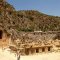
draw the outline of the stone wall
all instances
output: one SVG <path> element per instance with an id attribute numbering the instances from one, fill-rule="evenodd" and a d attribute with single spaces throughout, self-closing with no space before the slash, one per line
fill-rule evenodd
<path id="1" fill-rule="evenodd" d="M 9 38 L 6 33 L 2 30 L 0 30 L 0 48 L 5 48 L 9 46 Z"/>
<path id="2" fill-rule="evenodd" d="M 20 34 L 20 38 L 19 38 L 16 40 L 14 40 L 14 44 L 16 44 L 16 48 L 17 46 L 19 50 L 20 48 L 20 54 L 22 54 L 22 53 L 26 55 L 32 54 L 45 52 L 49 52 L 58 51 L 60 48 L 60 41 L 57 37 L 55 40 L 55 36 L 56 37 L 58 33 L 60 33 L 60 32 L 30 32 L 31 33 L 28 32 L 24 33 L 26 32 L 21 32 Z"/>

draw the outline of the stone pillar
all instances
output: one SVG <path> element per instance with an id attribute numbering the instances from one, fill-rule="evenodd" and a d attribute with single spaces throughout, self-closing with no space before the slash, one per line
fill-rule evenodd
<path id="1" fill-rule="evenodd" d="M 53 51 L 53 47 L 50 47 L 50 51 L 52 52 Z"/>
<path id="2" fill-rule="evenodd" d="M 31 54 L 31 48 L 29 51 L 29 54 Z"/>
<path id="3" fill-rule="evenodd" d="M 36 49 L 34 49 L 34 53 L 36 53 Z"/>
<path id="4" fill-rule="evenodd" d="M 42 51 L 42 48 L 39 48 L 39 53 L 43 52 Z"/>
<path id="5" fill-rule="evenodd" d="M 48 52 L 48 47 L 45 47 L 45 52 Z"/>

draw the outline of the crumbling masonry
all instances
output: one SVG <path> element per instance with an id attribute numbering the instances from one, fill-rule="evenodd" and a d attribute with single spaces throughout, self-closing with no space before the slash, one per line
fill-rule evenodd
<path id="1" fill-rule="evenodd" d="M 12 40 L 10 35 L 8 35 L 2 30 L 0 30 L 0 47 L 3 48 L 7 48 L 8 47 L 12 50 L 10 51 L 17 52 L 17 50 L 19 50 L 21 55 L 27 55 L 39 53 L 47 52 L 60 51 L 60 32 L 21 32 L 20 34 L 20 38 L 15 39 L 17 40 Z"/>

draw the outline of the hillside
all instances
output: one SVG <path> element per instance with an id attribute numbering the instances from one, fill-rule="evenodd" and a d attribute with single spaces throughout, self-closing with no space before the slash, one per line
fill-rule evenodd
<path id="1" fill-rule="evenodd" d="M 1 6 L 0 11 L 0 26 L 1 28 L 6 30 L 8 32 L 12 32 L 10 31 L 14 30 L 14 32 L 18 32 L 22 31 L 26 32 L 37 31 L 60 31 L 60 17 L 56 16 L 52 16 L 44 14 L 35 10 L 26 10 L 16 11 L 14 7 L 8 3 L 6 1 L 4 6 L 4 2 L 0 2 L 0 8 Z"/>
<path id="2" fill-rule="evenodd" d="M 39 30 L 46 31 L 56 31 L 60 30 L 60 26 L 59 28 L 60 24 L 60 17 L 56 17 L 47 15 L 37 11 L 29 10 L 31 11 L 28 10 L 26 11 L 17 11 L 17 16 L 20 20 L 21 18 L 21 21 L 19 20 L 21 24 L 21 26 L 20 30 L 27 31 L 41 31 Z"/>

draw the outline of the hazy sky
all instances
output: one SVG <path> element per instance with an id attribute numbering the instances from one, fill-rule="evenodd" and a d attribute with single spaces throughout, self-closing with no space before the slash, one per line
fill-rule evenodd
<path id="1" fill-rule="evenodd" d="M 60 16 L 60 0 L 7 0 L 8 2 L 14 6 L 16 10 L 37 10 L 46 14 L 51 15 Z"/>

